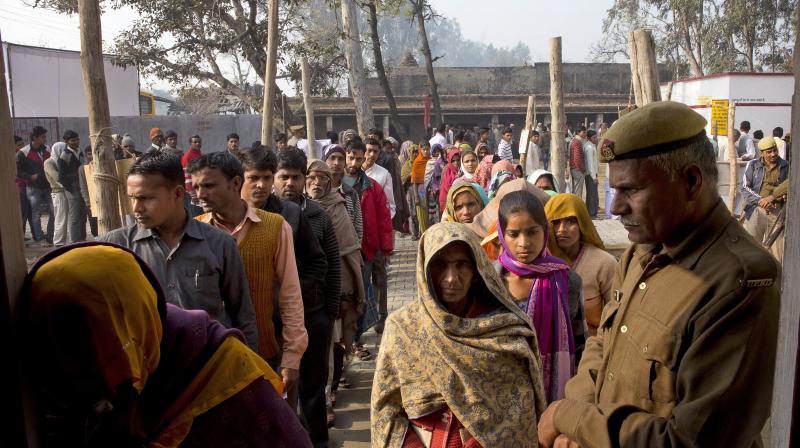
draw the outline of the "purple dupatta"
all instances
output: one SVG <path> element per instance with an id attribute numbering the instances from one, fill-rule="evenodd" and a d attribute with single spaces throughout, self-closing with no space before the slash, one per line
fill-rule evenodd
<path id="1" fill-rule="evenodd" d="M 526 311 L 532 322 L 537 335 L 542 361 L 542 371 L 547 403 L 565 398 L 565 387 L 567 382 L 576 372 L 574 340 L 568 302 L 568 284 L 569 266 L 560 259 L 550 255 L 546 248 L 546 243 L 539 255 L 530 263 L 523 263 L 516 259 L 508 248 L 504 236 L 504 231 L 498 221 L 498 236 L 503 248 L 498 260 L 505 269 L 519 277 L 533 278 Z M 548 230 L 545 224 L 544 229 L 546 242 Z"/>

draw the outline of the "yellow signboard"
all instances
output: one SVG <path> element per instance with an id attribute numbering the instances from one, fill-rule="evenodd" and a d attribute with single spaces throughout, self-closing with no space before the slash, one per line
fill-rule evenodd
<path id="1" fill-rule="evenodd" d="M 711 105 L 712 105 L 711 122 L 711 131 L 712 135 L 716 134 L 717 135 L 726 136 L 728 133 L 728 122 L 729 100 L 725 99 L 723 100 L 712 100 Z"/>

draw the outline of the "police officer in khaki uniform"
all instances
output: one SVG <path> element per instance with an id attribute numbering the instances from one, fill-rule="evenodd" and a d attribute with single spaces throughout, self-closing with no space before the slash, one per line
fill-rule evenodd
<path id="1" fill-rule="evenodd" d="M 621 258 L 615 278 L 613 299 L 604 308 L 597 336 L 589 339 L 576 375 L 566 386 L 566 399 L 552 403 L 539 421 L 539 439 L 542 446 L 621 447 L 747 447 L 759 445 L 760 433 L 770 412 L 779 311 L 778 264 L 734 219 L 718 195 L 715 153 L 704 132 L 706 120 L 686 106 L 675 102 L 655 102 L 624 116 L 603 136 L 600 148 L 601 159 L 610 164 L 610 185 L 617 190 L 611 213 L 620 216 L 633 244 Z"/>

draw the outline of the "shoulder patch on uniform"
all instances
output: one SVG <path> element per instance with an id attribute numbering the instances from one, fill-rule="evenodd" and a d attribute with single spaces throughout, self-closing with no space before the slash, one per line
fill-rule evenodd
<path id="1" fill-rule="evenodd" d="M 770 278 L 760 279 L 749 280 L 743 281 L 743 285 L 748 288 L 764 287 L 768 287 L 774 285 L 774 279 Z"/>

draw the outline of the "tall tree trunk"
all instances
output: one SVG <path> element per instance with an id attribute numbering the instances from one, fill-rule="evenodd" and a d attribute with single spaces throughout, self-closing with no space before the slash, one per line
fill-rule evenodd
<path id="1" fill-rule="evenodd" d="M 551 170 L 561 191 L 566 191 L 565 175 L 567 170 L 566 151 L 566 119 L 563 100 L 562 57 L 561 37 L 549 38 L 550 56 L 549 66 L 550 80 L 551 139 L 550 153 Z"/>
<path id="2" fill-rule="evenodd" d="M 345 55 L 348 67 L 350 87 L 355 105 L 358 131 L 362 137 L 366 137 L 368 130 L 375 127 L 374 117 L 366 87 L 360 37 L 356 14 L 357 9 L 353 0 L 342 0 L 341 2 L 345 49 Z"/>
<path id="3" fill-rule="evenodd" d="M 631 54 L 631 68 L 637 107 L 641 107 L 655 101 L 661 101 L 660 86 L 658 75 L 655 51 L 655 45 L 651 32 L 640 28 L 629 33 L 629 50 Z"/>
<path id="4" fill-rule="evenodd" d="M 264 93 L 262 111 L 262 119 L 261 140 L 262 144 L 268 148 L 273 148 L 273 143 L 272 134 L 274 125 L 276 86 L 275 81 L 277 66 L 278 24 L 278 6 L 279 0 L 269 0 L 268 7 L 268 31 L 266 55 L 266 66 L 264 82 Z"/>
<path id="5" fill-rule="evenodd" d="M 375 61 L 375 67 L 379 81 L 383 89 L 388 105 L 391 122 L 395 125 L 395 129 L 399 134 L 401 142 L 405 137 L 400 129 L 400 122 L 395 99 L 391 90 L 384 66 L 380 41 L 378 30 L 378 24 L 376 0 L 368 0 L 366 4 L 368 11 L 368 19 L 372 44 L 373 54 Z"/>
<path id="6" fill-rule="evenodd" d="M 425 26 L 425 18 L 424 9 L 426 5 L 425 0 L 409 0 L 415 9 L 415 13 L 418 23 L 419 36 L 421 44 L 421 50 L 425 59 L 426 69 L 430 87 L 431 95 L 433 102 L 434 116 L 436 120 L 435 127 L 444 122 L 439 95 L 434 73 L 432 56 Z"/>
<path id="7" fill-rule="evenodd" d="M 111 123 L 102 51 L 100 10 L 98 0 L 78 0 L 78 10 L 79 14 L 81 51 L 80 57 L 87 103 L 90 140 L 94 157 L 94 181 L 96 185 L 99 226 L 101 234 L 121 227 L 117 176 L 111 136 Z"/>

